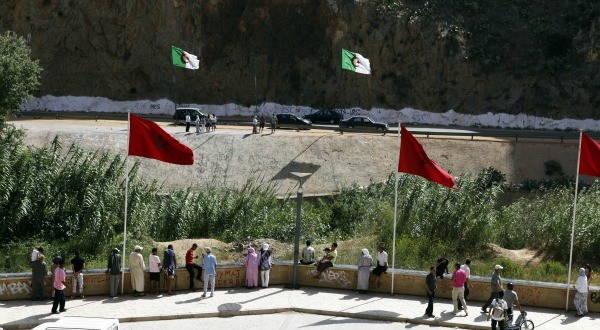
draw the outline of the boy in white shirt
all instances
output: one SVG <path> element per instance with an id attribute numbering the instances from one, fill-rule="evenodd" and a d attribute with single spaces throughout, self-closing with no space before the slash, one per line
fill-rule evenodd
<path id="1" fill-rule="evenodd" d="M 155 246 L 152 250 L 152 254 L 149 257 L 149 267 L 151 286 L 151 294 L 154 293 L 159 294 L 160 274 L 160 269 L 161 265 L 159 256 L 157 254 L 157 249 Z"/>

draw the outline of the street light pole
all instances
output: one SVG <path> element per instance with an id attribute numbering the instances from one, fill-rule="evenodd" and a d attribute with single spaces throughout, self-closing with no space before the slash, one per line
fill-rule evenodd
<path id="1" fill-rule="evenodd" d="M 303 192 L 302 179 L 308 176 L 312 175 L 312 173 L 307 173 L 291 172 L 291 174 L 299 179 L 299 187 L 297 191 L 297 200 L 296 223 L 295 231 L 294 254 L 293 269 L 292 288 L 297 290 L 298 286 L 297 284 L 298 274 L 300 234 L 302 214 L 302 206 Z"/>

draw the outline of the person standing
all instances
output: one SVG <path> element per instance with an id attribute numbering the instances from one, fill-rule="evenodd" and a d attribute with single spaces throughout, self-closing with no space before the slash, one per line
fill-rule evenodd
<path id="1" fill-rule="evenodd" d="M 261 285 L 263 288 L 267 288 L 269 283 L 270 275 L 270 270 L 272 266 L 272 253 L 269 249 L 269 245 L 265 243 L 260 250 L 259 265 L 261 281 Z"/>
<path id="2" fill-rule="evenodd" d="M 249 247 L 247 256 L 244 262 L 244 266 L 246 269 L 246 288 L 252 288 L 258 286 L 258 279 L 259 259 L 257 254 L 254 248 Z"/>
<path id="3" fill-rule="evenodd" d="M 577 313 L 576 316 L 581 317 L 585 315 L 588 311 L 587 303 L 588 291 L 588 283 L 584 268 L 579 268 L 579 275 L 576 282 L 574 288 L 576 291 L 574 299 L 574 303 L 576 308 Z"/>
<path id="4" fill-rule="evenodd" d="M 482 313 L 488 313 L 487 309 L 490 305 L 493 300 L 498 297 L 499 293 L 504 291 L 502 284 L 502 279 L 500 275 L 503 268 L 501 265 L 496 265 L 494 271 L 493 275 L 492 275 L 490 284 L 491 286 L 491 292 L 490 296 L 486 302 L 482 307 Z"/>
<path id="5" fill-rule="evenodd" d="M 365 247 L 362 251 L 362 255 L 358 261 L 358 270 L 357 289 L 359 293 L 365 293 L 368 291 L 370 270 L 372 266 L 373 259 L 368 250 Z"/>
<path id="6" fill-rule="evenodd" d="M 276 129 L 277 123 L 277 118 L 275 114 L 273 114 L 270 120 L 271 132 L 271 134 L 274 134 Z"/>
<path id="7" fill-rule="evenodd" d="M 134 246 L 134 251 L 130 255 L 130 269 L 131 285 L 135 296 L 145 296 L 144 289 L 145 280 L 144 275 L 145 268 L 146 269 L 144 260 L 141 254 L 142 247 L 138 245 Z"/>
<path id="8" fill-rule="evenodd" d="M 77 292 L 77 287 L 79 287 L 79 293 L 81 298 L 84 299 L 83 288 L 83 273 L 85 266 L 85 260 L 80 257 L 80 252 L 76 250 L 75 256 L 71 261 L 73 274 L 72 277 L 72 294 L 70 298 L 74 299 Z"/>
<path id="9" fill-rule="evenodd" d="M 381 282 L 380 278 L 382 274 L 386 272 L 388 268 L 388 255 L 386 251 L 385 252 L 384 247 L 381 243 L 378 248 L 377 259 L 377 264 L 375 268 L 373 269 L 373 273 L 376 277 L 376 287 L 378 288 L 381 286 Z"/>
<path id="10" fill-rule="evenodd" d="M 519 302 L 517 292 L 513 291 L 514 287 L 513 283 L 509 282 L 508 284 L 507 282 L 507 289 L 508 290 L 504 291 L 503 298 L 507 304 L 507 318 L 510 324 L 511 322 L 512 324 L 513 316 L 513 306 L 517 306 L 521 311 L 521 307 Z"/>
<path id="11" fill-rule="evenodd" d="M 191 117 L 189 113 L 190 112 L 187 112 L 185 117 L 186 127 L 186 132 L 189 132 L 189 130 L 191 122 Z"/>
<path id="12" fill-rule="evenodd" d="M 585 273 L 587 280 L 588 284 L 592 281 L 593 273 L 591 266 L 588 264 L 584 265 Z"/>
<path id="13" fill-rule="evenodd" d="M 195 122 L 196 130 L 196 134 L 202 133 L 201 132 L 201 126 L 200 113 L 196 114 Z"/>
<path id="14" fill-rule="evenodd" d="M 161 264 L 159 256 L 157 254 L 158 249 L 153 246 L 151 255 L 149 257 L 149 270 L 150 276 L 151 290 L 150 294 L 156 293 L 158 296 L 159 292 L 160 280 L 160 276 Z"/>
<path id="15" fill-rule="evenodd" d="M 452 314 L 457 315 L 458 311 L 458 305 L 457 300 L 461 301 L 466 316 L 468 316 L 468 309 L 464 297 L 464 286 L 467 279 L 467 275 L 466 275 L 465 271 L 460 268 L 461 267 L 460 263 L 455 263 L 455 270 L 452 275 L 453 284 L 452 294 L 452 298 L 454 309 Z"/>
<path id="16" fill-rule="evenodd" d="M 44 289 L 44 285 L 45 277 L 47 273 L 47 266 L 44 260 L 43 249 L 44 248 L 40 247 L 33 250 L 30 264 L 32 269 L 32 281 L 31 285 L 32 289 L 32 293 L 31 300 L 45 300 Z"/>
<path id="17" fill-rule="evenodd" d="M 163 255 L 163 261 L 162 266 L 166 276 L 167 295 L 171 295 L 174 293 L 172 292 L 174 281 L 176 261 L 176 257 L 173 249 L 173 245 L 169 244 Z"/>
<path id="18" fill-rule="evenodd" d="M 436 274 L 434 266 L 431 266 L 429 274 L 426 277 L 425 285 L 428 299 L 428 305 L 426 309 L 425 314 L 429 317 L 434 317 L 433 312 L 433 308 L 435 293 L 437 286 L 436 284 L 437 280 Z"/>
<path id="19" fill-rule="evenodd" d="M 262 133 L 265 125 L 266 120 L 264 114 L 262 114 L 260 115 L 259 124 L 259 133 Z"/>
<path id="20" fill-rule="evenodd" d="M 258 120 L 256 116 L 254 116 L 252 121 L 253 131 L 252 129 L 252 134 L 257 134 L 258 132 Z"/>
<path id="21" fill-rule="evenodd" d="M 507 319 L 507 305 L 503 298 L 504 292 L 500 291 L 495 299 L 492 301 L 490 310 L 488 311 L 486 319 L 489 321 L 491 316 L 491 322 L 492 330 L 496 330 L 497 326 L 499 326 L 500 330 L 504 330 Z"/>
<path id="22" fill-rule="evenodd" d="M 61 258 L 58 263 L 58 267 L 54 270 L 54 277 L 53 286 L 55 294 L 54 295 L 53 304 L 51 312 L 53 314 L 59 314 L 62 312 L 66 312 L 65 303 L 66 302 L 64 290 L 66 289 L 66 280 L 65 265 L 65 261 Z M 61 309 L 58 310 L 59 304 Z"/>
<path id="23" fill-rule="evenodd" d="M 464 293 L 464 298 L 466 302 L 468 296 L 470 292 L 469 287 L 473 288 L 473 285 L 470 280 L 470 265 L 472 261 L 471 259 L 466 259 L 465 264 L 461 266 L 461 269 L 465 272 L 467 276 L 467 280 L 465 281 L 464 288 L 465 288 Z M 458 301 L 458 310 L 463 310 L 461 301 Z"/>
<path id="24" fill-rule="evenodd" d="M 306 243 L 306 247 L 303 248 L 302 253 L 302 257 L 300 261 L 301 264 L 306 265 L 310 265 L 314 263 L 315 262 L 314 260 L 315 250 L 311 245 L 311 241 L 307 239 Z"/>
<path id="25" fill-rule="evenodd" d="M 189 276 L 189 288 L 191 291 L 195 291 L 194 284 L 194 277 L 201 282 L 202 267 L 194 263 L 194 259 L 198 259 L 198 255 L 194 255 L 194 253 L 197 249 L 198 245 L 194 242 L 190 249 L 186 252 L 185 259 L 186 264 L 185 267 L 188 272 Z M 196 269 L 199 271 L 195 277 L 194 275 L 194 270 Z"/>
<path id="26" fill-rule="evenodd" d="M 214 133 L 215 130 L 216 132 L 217 120 L 217 116 L 213 114 L 213 116 L 211 118 L 211 127 Z"/>
<path id="27" fill-rule="evenodd" d="M 55 271 L 59 266 L 59 262 L 64 259 L 59 255 L 56 255 L 52 260 L 51 270 L 52 278 L 51 280 L 53 284 L 54 282 Z M 52 298 L 54 298 L 55 294 L 55 292 L 53 289 L 51 293 Z"/>
<path id="28" fill-rule="evenodd" d="M 121 259 L 120 252 L 118 248 L 114 248 L 112 254 L 108 259 L 108 264 L 106 274 L 110 274 L 110 296 L 114 298 L 117 294 L 120 278 L 122 272 L 121 265 Z"/>
<path id="29" fill-rule="evenodd" d="M 448 268 L 450 260 L 446 258 L 446 254 L 444 251 L 441 256 L 436 262 L 436 276 L 442 279 L 444 278 L 444 274 L 449 274 Z"/>
<path id="30" fill-rule="evenodd" d="M 211 290 L 211 297 L 215 296 L 214 295 L 215 283 L 216 269 L 217 261 L 216 256 L 213 255 L 210 247 L 205 247 L 206 254 L 203 259 L 202 263 L 202 267 L 204 270 L 204 281 L 203 292 L 202 297 L 206 297 L 207 289 L 210 280 Z"/>

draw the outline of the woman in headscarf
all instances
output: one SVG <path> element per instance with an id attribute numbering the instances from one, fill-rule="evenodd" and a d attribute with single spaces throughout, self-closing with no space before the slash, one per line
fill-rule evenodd
<path id="1" fill-rule="evenodd" d="M 259 259 L 257 254 L 254 248 L 250 247 L 246 250 L 248 250 L 248 254 L 244 263 L 244 265 L 246 268 L 246 288 L 250 288 L 258 286 L 258 275 Z"/>
<path id="2" fill-rule="evenodd" d="M 577 312 L 576 316 L 580 317 L 584 316 L 584 314 L 588 312 L 587 304 L 588 288 L 587 278 L 585 272 L 585 268 L 579 268 L 579 275 L 577 279 L 576 283 L 574 287 L 576 291 L 574 302 Z"/>
<path id="3" fill-rule="evenodd" d="M 368 290 L 369 282 L 370 269 L 373 261 L 372 257 L 367 249 L 362 249 L 362 255 L 358 261 L 358 272 L 357 289 L 360 293 L 364 293 Z"/>
<path id="4" fill-rule="evenodd" d="M 260 255 L 259 264 L 261 279 L 261 284 L 264 288 L 268 287 L 269 281 L 270 270 L 272 265 L 272 254 L 269 249 L 269 245 L 265 243 L 262 247 L 260 251 Z"/>

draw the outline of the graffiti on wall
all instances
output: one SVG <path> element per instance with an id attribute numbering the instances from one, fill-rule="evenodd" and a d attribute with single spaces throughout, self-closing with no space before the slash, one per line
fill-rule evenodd
<path id="1" fill-rule="evenodd" d="M 592 292 L 590 295 L 590 301 L 595 304 L 600 304 L 600 292 Z"/>
<path id="2" fill-rule="evenodd" d="M 351 285 L 353 283 L 347 277 L 346 272 L 342 270 L 330 270 L 323 271 L 320 278 L 318 279 L 319 283 L 324 283 L 328 284 L 335 285 L 345 288 Z M 311 270 L 307 270 L 306 275 L 310 277 L 314 277 L 317 273 L 315 269 Z"/>
<path id="3" fill-rule="evenodd" d="M 245 271 L 243 274 L 241 269 L 224 269 L 226 270 L 218 271 L 215 279 L 215 283 L 217 287 L 222 286 L 240 286 L 245 285 Z"/>
<path id="4" fill-rule="evenodd" d="M 15 282 L 8 282 L 0 283 L 0 297 L 9 297 L 15 295 L 29 294 L 32 292 L 31 285 L 31 281 L 19 281 Z"/>

